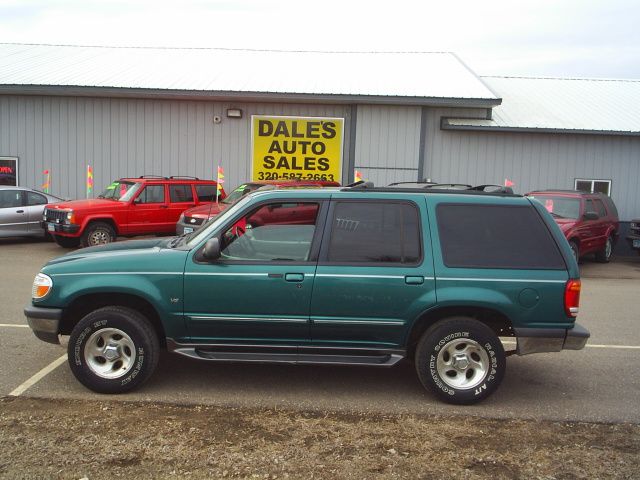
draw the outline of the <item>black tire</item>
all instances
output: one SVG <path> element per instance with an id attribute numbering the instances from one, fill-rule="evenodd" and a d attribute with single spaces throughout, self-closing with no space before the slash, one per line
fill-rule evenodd
<path id="1" fill-rule="evenodd" d="M 64 248 L 75 248 L 79 247 L 80 243 L 80 239 L 73 237 L 65 237 L 57 235 L 53 235 L 53 240 L 54 238 L 55 243 Z"/>
<path id="2" fill-rule="evenodd" d="M 81 238 L 81 243 L 83 247 L 90 247 L 114 242 L 116 238 L 116 233 L 113 227 L 109 223 L 103 222 L 91 222 L 85 229 Z"/>
<path id="3" fill-rule="evenodd" d="M 606 241 L 605 246 L 602 251 L 596 252 L 595 257 L 596 261 L 600 263 L 609 263 L 611 259 L 611 256 L 613 248 L 613 239 L 609 236 Z"/>
<path id="4" fill-rule="evenodd" d="M 94 311 L 85 316 L 73 329 L 68 343 L 68 361 L 73 374 L 85 386 L 94 392 L 115 394 L 127 392 L 141 385 L 151 376 L 158 362 L 160 345 L 155 331 L 146 318 L 138 312 L 127 307 L 109 306 Z M 120 355 L 109 360 L 110 355 Z M 106 348 L 111 348 L 111 352 L 107 352 Z M 93 346 L 97 350 L 90 351 Z"/>
<path id="5" fill-rule="evenodd" d="M 415 355 L 415 365 L 418 376 L 422 384 L 440 399 L 448 403 L 463 405 L 473 404 L 482 401 L 493 393 L 501 383 L 506 371 L 506 358 L 502 344 L 496 334 L 487 326 L 476 320 L 466 317 L 451 317 L 437 322 L 424 333 L 418 343 Z M 451 351 L 459 356 L 457 366 L 452 363 Z M 479 368 L 472 368 L 477 364 Z"/>
<path id="6" fill-rule="evenodd" d="M 569 241 L 569 245 L 572 251 L 574 257 L 576 261 L 576 263 L 579 263 L 579 249 L 578 245 L 575 241 L 571 240 L 573 241 Z"/>

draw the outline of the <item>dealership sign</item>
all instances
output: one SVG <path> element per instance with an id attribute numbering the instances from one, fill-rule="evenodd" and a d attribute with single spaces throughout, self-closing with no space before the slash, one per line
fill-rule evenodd
<path id="1" fill-rule="evenodd" d="M 17 186 L 17 173 L 18 169 L 17 167 L 18 159 L 15 157 L 0 157 L 0 185 Z"/>
<path id="2" fill-rule="evenodd" d="M 342 154 L 344 118 L 336 118 L 270 116 L 252 116 L 252 180 L 277 180 L 288 179 L 341 181 Z"/>

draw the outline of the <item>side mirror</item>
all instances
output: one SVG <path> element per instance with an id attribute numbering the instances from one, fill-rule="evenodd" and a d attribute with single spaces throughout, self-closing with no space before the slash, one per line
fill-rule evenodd
<path id="1" fill-rule="evenodd" d="M 587 211 L 583 216 L 584 219 L 587 220 L 598 220 L 599 218 L 599 217 L 597 213 L 593 211 Z"/>
<path id="2" fill-rule="evenodd" d="M 137 197 L 133 202 L 134 206 L 135 205 L 142 203 L 142 199 L 139 197 Z"/>
<path id="3" fill-rule="evenodd" d="M 220 240 L 215 237 L 209 239 L 205 244 L 202 254 L 207 260 L 212 261 L 217 259 L 221 257 L 220 246 Z"/>

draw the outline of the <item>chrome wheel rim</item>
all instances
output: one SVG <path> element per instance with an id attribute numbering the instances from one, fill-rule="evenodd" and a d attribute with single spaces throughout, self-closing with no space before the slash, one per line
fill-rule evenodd
<path id="1" fill-rule="evenodd" d="M 104 230 L 95 230 L 90 234 L 89 239 L 89 244 L 92 246 L 100 245 L 110 243 L 111 239 L 109 233 Z"/>
<path id="2" fill-rule="evenodd" d="M 117 379 L 127 374 L 135 363 L 136 355 L 134 343 L 126 333 L 116 328 L 106 328 L 97 331 L 92 334 L 85 345 L 84 352 L 84 359 L 90 370 L 99 377 L 107 379 Z"/>
<path id="3" fill-rule="evenodd" d="M 453 389 L 465 390 L 474 388 L 482 383 L 486 377 L 489 370 L 490 364 L 489 356 L 485 349 L 483 349 L 479 343 L 470 339 L 456 339 L 449 342 L 442 347 L 438 354 L 436 367 L 439 375 L 443 382 Z"/>
<path id="4" fill-rule="evenodd" d="M 610 239 L 608 238 L 606 242 L 605 249 L 605 258 L 607 259 L 611 256 L 612 248 L 612 243 Z"/>

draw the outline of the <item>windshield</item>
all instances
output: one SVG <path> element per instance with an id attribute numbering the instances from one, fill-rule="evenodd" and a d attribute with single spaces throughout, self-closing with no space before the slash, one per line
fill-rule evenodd
<path id="1" fill-rule="evenodd" d="M 106 188 L 97 198 L 111 199 L 126 202 L 130 200 L 140 188 L 140 183 L 125 181 L 116 181 L 107 186 Z"/>
<path id="2" fill-rule="evenodd" d="M 243 184 L 239 186 L 235 189 L 223 200 L 220 202 L 229 205 L 233 204 L 245 195 L 256 190 L 262 186 L 264 186 L 260 184 L 256 184 L 246 183 L 248 184 Z"/>
<path id="3" fill-rule="evenodd" d="M 185 241 L 189 248 L 192 248 L 206 238 L 222 223 L 230 216 L 234 216 L 237 211 L 241 210 L 248 201 L 250 197 L 245 195 L 231 207 L 223 211 L 223 212 L 207 221 L 201 228 L 185 237 Z"/>
<path id="4" fill-rule="evenodd" d="M 553 216 L 557 218 L 578 219 L 580 215 L 580 200 L 581 199 L 561 196 L 539 195 L 530 197 L 539 201 Z"/>

